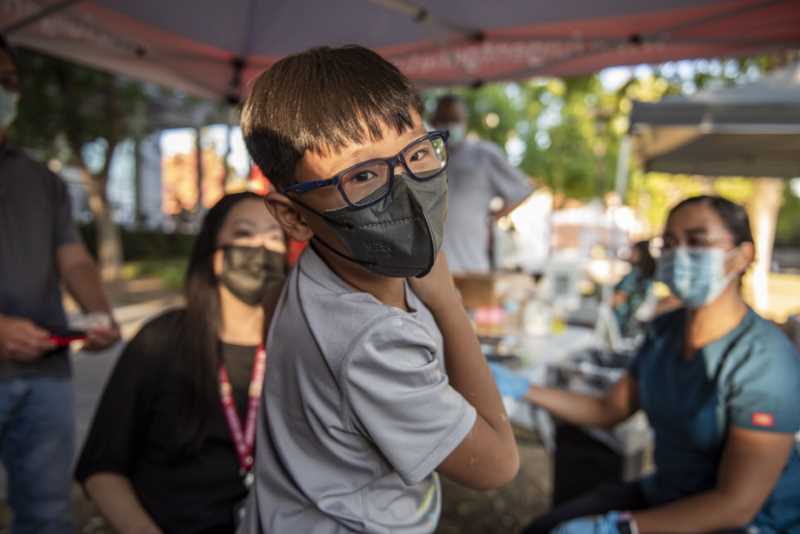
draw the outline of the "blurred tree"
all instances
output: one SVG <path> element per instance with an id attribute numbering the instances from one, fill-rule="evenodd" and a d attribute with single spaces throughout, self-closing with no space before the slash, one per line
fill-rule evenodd
<path id="1" fill-rule="evenodd" d="M 118 276 L 122 260 L 122 249 L 118 230 L 113 221 L 107 194 L 109 171 L 118 144 L 126 138 L 143 135 L 146 122 L 146 97 L 144 86 L 140 83 L 26 50 L 20 50 L 22 96 L 19 116 L 12 129 L 10 136 L 16 144 L 32 151 L 46 161 L 56 158 L 79 169 L 83 183 L 88 192 L 98 238 L 97 254 L 104 278 L 113 279 Z"/>

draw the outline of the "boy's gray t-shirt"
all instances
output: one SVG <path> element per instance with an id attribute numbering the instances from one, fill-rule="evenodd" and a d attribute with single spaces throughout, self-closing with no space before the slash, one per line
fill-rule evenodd
<path id="1" fill-rule="evenodd" d="M 356 291 L 330 270 L 313 249 L 308 248 L 289 277 L 269 333 L 267 372 L 257 433 L 255 479 L 242 532 L 327 534 L 351 532 L 388 533 L 431 533 L 436 529 L 441 509 L 441 488 L 434 469 L 461 443 L 477 419 L 475 409 L 449 384 L 444 365 L 442 337 L 430 312 L 407 285 L 406 297 L 410 312 L 385 305 L 366 293 Z"/>

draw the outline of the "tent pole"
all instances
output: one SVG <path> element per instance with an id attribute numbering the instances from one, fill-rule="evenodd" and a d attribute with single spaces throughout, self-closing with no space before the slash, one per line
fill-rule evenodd
<path id="1" fill-rule="evenodd" d="M 752 275 L 752 286 L 753 306 L 762 314 L 768 311 L 769 305 L 768 279 L 771 265 L 777 219 L 783 194 L 784 180 L 777 178 L 758 178 L 754 180 L 755 190 L 749 207 L 755 248 L 755 260 Z"/>
<path id="2" fill-rule="evenodd" d="M 617 170 L 615 180 L 615 191 L 624 205 L 625 194 L 627 190 L 628 186 L 629 171 L 632 142 L 630 134 L 627 134 L 622 138 L 618 154 Z"/>
<path id="3" fill-rule="evenodd" d="M 8 36 L 33 24 L 46 17 L 67 9 L 73 5 L 83 1 L 84 0 L 64 0 L 46 7 L 26 17 L 19 21 L 13 23 L 2 29 L 2 34 Z"/>
<path id="4" fill-rule="evenodd" d="M 204 177 L 203 152 L 202 141 L 202 127 L 195 127 L 195 155 L 196 177 L 197 198 L 195 207 L 194 208 L 196 217 L 195 222 L 199 223 L 204 213 L 204 197 L 203 193 Z"/>
<path id="5" fill-rule="evenodd" d="M 617 170 L 615 177 L 614 191 L 618 197 L 621 204 L 624 205 L 624 194 L 627 188 L 631 139 L 629 134 L 626 134 L 621 141 L 618 155 Z M 617 258 L 619 251 L 616 243 L 609 237 L 606 247 L 606 253 L 609 263 L 609 277 L 616 282 L 617 271 L 616 273 Z M 608 282 L 603 284 L 601 295 L 601 304 L 610 310 L 613 297 L 613 286 Z"/>

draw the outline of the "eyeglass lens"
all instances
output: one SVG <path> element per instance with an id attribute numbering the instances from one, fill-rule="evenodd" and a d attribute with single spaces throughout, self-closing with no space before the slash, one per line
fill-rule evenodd
<path id="1" fill-rule="evenodd" d="M 350 204 L 358 206 L 377 201 L 387 194 L 389 189 L 391 171 L 389 162 L 379 160 L 365 163 L 353 168 L 340 178 L 340 189 Z M 417 180 L 427 180 L 439 174 L 446 165 L 447 161 L 446 144 L 442 137 L 436 136 L 432 138 L 424 138 L 404 149 L 400 154 L 406 169 L 410 171 L 411 177 Z"/>

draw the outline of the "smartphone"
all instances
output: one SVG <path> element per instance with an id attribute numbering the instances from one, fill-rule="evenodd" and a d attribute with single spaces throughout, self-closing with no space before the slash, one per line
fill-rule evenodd
<path id="1" fill-rule="evenodd" d="M 49 340 L 58 347 L 65 347 L 75 341 L 84 341 L 87 337 L 87 332 L 82 330 L 76 330 L 72 329 L 58 334 L 51 334 Z"/>

